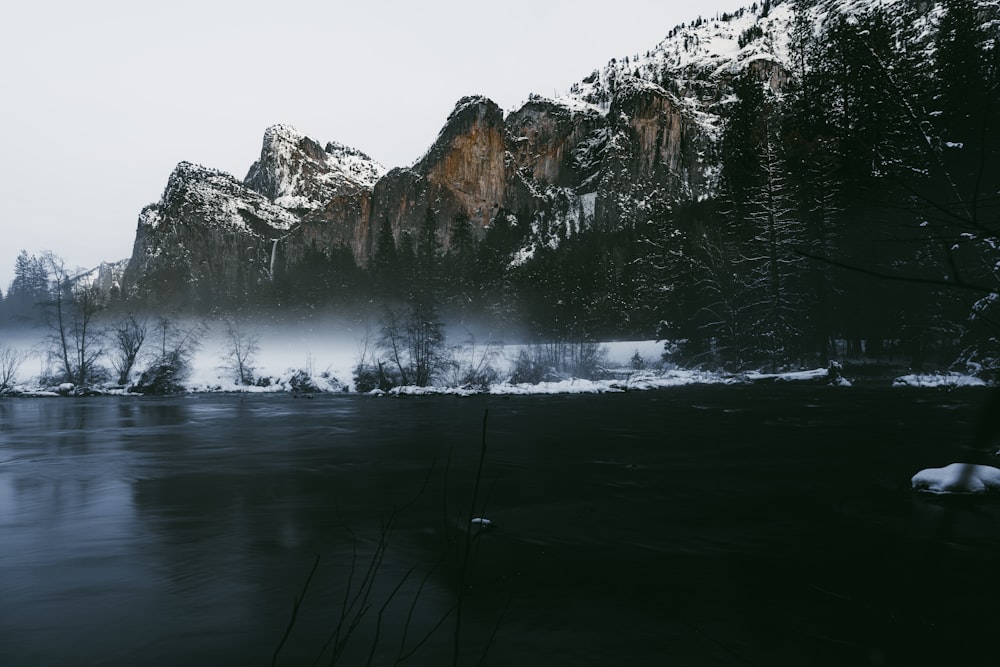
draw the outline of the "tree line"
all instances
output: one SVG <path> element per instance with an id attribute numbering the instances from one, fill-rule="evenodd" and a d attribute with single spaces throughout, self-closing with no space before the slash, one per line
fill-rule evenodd
<path id="1" fill-rule="evenodd" d="M 67 269 L 63 259 L 50 252 L 35 256 L 22 251 L 17 260 L 15 278 L 2 305 L 8 326 L 21 324 L 41 332 L 39 344 L 31 351 L 14 347 L 0 339 L 0 395 L 14 390 L 21 368 L 30 355 L 37 353 L 43 358 L 43 371 L 37 381 L 43 386 L 63 386 L 68 391 L 85 392 L 98 385 L 118 385 L 141 393 L 166 394 L 179 392 L 192 369 L 191 362 L 207 332 L 207 325 L 202 322 L 189 323 L 169 314 L 142 314 L 125 310 L 112 297 Z M 229 371 L 240 385 L 253 382 L 253 360 L 259 349 L 259 336 L 246 330 L 235 319 L 225 321 L 223 368 Z"/>

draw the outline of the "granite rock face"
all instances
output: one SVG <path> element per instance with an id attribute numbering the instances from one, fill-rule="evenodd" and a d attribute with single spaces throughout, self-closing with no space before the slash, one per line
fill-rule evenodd
<path id="1" fill-rule="evenodd" d="M 388 226 L 397 245 L 406 236 L 414 240 L 425 221 L 433 218 L 442 248 L 448 250 L 454 220 L 469 219 L 473 235 L 481 241 L 498 214 L 521 225 L 524 247 L 510 258 L 514 265 L 542 245 L 556 248 L 563 238 L 591 227 L 612 230 L 640 224 L 651 200 L 692 200 L 714 195 L 717 188 L 721 121 L 736 73 L 752 71 L 763 85 L 778 91 L 790 78 L 783 59 L 796 3 L 784 3 L 758 14 L 742 10 L 726 17 L 675 28 L 658 47 L 632 59 L 614 60 L 572 86 L 566 95 L 553 100 L 535 96 L 507 115 L 486 96 L 461 98 L 425 154 L 412 165 L 387 170 L 360 151 L 335 143 L 323 144 L 286 125 L 266 129 L 260 156 L 242 182 L 213 170 L 184 163 L 172 175 L 162 199 L 141 213 L 132 257 L 122 287 L 127 296 L 151 301 L 192 300 L 199 302 L 251 300 L 280 276 L 295 276 L 316 256 L 351 256 L 358 267 L 368 266 L 374 256 L 376 231 Z"/>
<path id="2" fill-rule="evenodd" d="M 182 161 L 175 169 L 159 202 L 148 206 L 140 213 L 132 256 L 123 276 L 123 290 L 128 297 L 150 305 L 199 310 L 221 303 L 241 304 L 249 301 L 262 285 L 271 279 L 274 240 L 289 232 L 299 221 L 296 215 L 249 188 L 229 174 Z"/>

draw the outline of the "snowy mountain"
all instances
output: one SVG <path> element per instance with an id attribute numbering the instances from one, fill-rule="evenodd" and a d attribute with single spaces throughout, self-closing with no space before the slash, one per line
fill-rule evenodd
<path id="1" fill-rule="evenodd" d="M 648 333 L 657 327 L 712 358 L 731 355 L 738 366 L 757 354 L 775 361 L 801 352 L 829 358 L 832 340 L 839 335 L 857 349 L 953 347 L 961 337 L 950 324 L 971 306 L 962 299 L 903 296 L 830 271 L 832 263 L 881 274 L 957 283 L 990 297 L 974 304 L 981 312 L 992 303 L 1000 235 L 992 224 L 997 143 L 995 125 L 999 0 L 771 0 L 667 29 L 660 43 L 614 59 L 552 98 L 536 97 L 506 113 L 484 95 L 461 98 L 424 155 L 411 166 L 386 170 L 356 149 L 318 142 L 285 125 L 266 129 L 260 157 L 243 180 L 183 163 L 171 177 L 161 200 L 140 214 L 135 250 L 124 279 L 125 296 L 152 304 L 183 303 L 192 309 L 294 303 L 313 306 L 337 291 L 365 301 L 370 289 L 401 300 L 431 279 L 453 308 L 476 308 L 506 317 L 519 309 L 531 329 L 575 337 L 592 327 Z"/>
<path id="2" fill-rule="evenodd" d="M 134 256 L 126 277 L 127 293 L 158 301 L 172 292 L 189 293 L 193 284 L 215 283 L 194 267 L 219 264 L 219 249 L 201 245 L 181 247 L 176 230 L 201 225 L 231 235 L 248 235 L 255 254 L 253 265 L 221 272 L 255 274 L 248 285 L 271 281 L 279 270 L 293 274 L 309 247 L 327 253 L 346 247 L 360 266 L 367 266 L 374 252 L 377 226 L 387 223 L 397 244 L 406 236 L 413 238 L 430 210 L 446 250 L 450 241 L 449 228 L 455 217 L 468 216 L 480 240 L 496 215 L 520 215 L 522 244 L 510 260 L 521 263 L 541 247 L 555 248 L 564 238 L 596 224 L 609 229 L 632 223 L 650 192 L 669 192 L 678 197 L 704 197 L 712 192 L 718 175 L 714 146 L 718 136 L 718 107 L 733 69 L 762 60 L 770 44 L 777 44 L 790 10 L 783 5 L 766 18 L 746 9 L 737 16 L 677 29 L 644 57 L 611 62 L 553 101 L 534 96 L 521 108 L 506 115 L 486 97 L 472 96 L 460 100 L 425 155 L 412 166 L 387 171 L 358 150 L 335 143 L 321 144 L 288 125 L 277 125 L 265 130 L 260 158 L 250 168 L 242 184 L 212 170 L 181 164 L 171 177 L 162 201 L 142 211 Z M 764 32 L 741 48 L 734 48 L 741 35 L 758 24 Z M 176 263 L 173 281 L 162 282 L 165 257 Z M 775 86 L 785 78 L 779 58 L 771 58 Z M 162 278 L 150 281 L 151 271 Z"/>

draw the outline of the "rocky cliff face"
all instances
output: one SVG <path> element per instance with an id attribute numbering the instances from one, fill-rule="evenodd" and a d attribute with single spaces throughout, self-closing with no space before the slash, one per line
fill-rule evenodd
<path id="1" fill-rule="evenodd" d="M 371 195 L 374 185 L 385 172 L 384 168 L 361 151 L 335 142 L 328 143 L 324 148 L 316 141 L 288 126 L 277 125 L 265 131 L 260 159 L 252 165 L 244 181 L 245 185 L 296 216 L 298 223 L 278 239 L 273 249 L 275 263 L 274 272 L 294 272 L 308 251 L 330 252 L 335 249 L 346 248 L 358 259 L 367 258 L 370 242 Z"/>
<path id="2" fill-rule="evenodd" d="M 222 302 L 238 304 L 253 300 L 254 295 L 271 279 L 274 241 L 290 231 L 299 221 L 295 215 L 225 173 L 188 163 L 180 163 L 171 175 L 161 200 L 145 208 L 140 214 L 133 253 L 123 277 L 123 288 L 128 297 L 159 306 L 200 309 Z"/>
<path id="3" fill-rule="evenodd" d="M 430 150 L 410 168 L 392 170 L 375 185 L 373 196 L 373 221 L 376 226 L 388 222 L 397 241 L 404 232 L 415 236 L 429 209 L 437 221 L 439 235 L 445 248 L 448 244 L 450 223 L 459 214 L 468 214 L 480 236 L 508 195 L 505 130 L 502 112 L 495 103 L 483 97 L 473 96 L 459 100 Z M 369 257 L 357 257 L 363 263 L 367 263 Z"/>
<path id="4" fill-rule="evenodd" d="M 347 247 L 359 258 L 367 253 L 367 224 L 370 217 L 371 189 L 385 169 L 360 151 L 335 143 L 321 145 L 291 127 L 279 125 L 266 129 L 260 159 L 252 165 L 243 182 L 217 170 L 181 162 L 170 177 L 160 202 L 146 207 L 140 215 L 133 253 L 122 282 L 127 297 L 152 304 L 201 309 L 218 304 L 252 303 L 261 299 L 281 272 L 295 271 L 307 250 Z"/>
<path id="5" fill-rule="evenodd" d="M 594 171 L 593 166 L 577 158 L 574 152 L 579 150 L 593 133 L 598 132 L 604 125 L 602 116 L 597 110 L 586 108 L 577 111 L 567 105 L 535 96 L 507 118 L 506 124 L 509 151 L 513 164 L 535 182 L 549 184 L 561 187 L 586 187 L 586 180 Z"/>
<path id="6" fill-rule="evenodd" d="M 560 239 L 593 225 L 611 229 L 640 223 L 649 198 L 686 199 L 712 195 L 717 185 L 717 143 L 734 73 L 746 70 L 756 72 L 762 84 L 779 90 L 788 80 L 787 46 L 796 10 L 820 15 L 822 4 L 785 2 L 674 28 L 660 45 L 642 55 L 613 61 L 572 86 L 568 94 L 558 99 L 533 98 L 507 116 L 492 101 L 479 95 L 460 99 L 426 154 L 411 167 L 386 170 L 359 151 L 334 143 L 322 144 L 285 125 L 266 130 L 261 153 L 242 183 L 225 174 L 187 164 L 178 165 L 160 201 L 141 212 L 133 257 L 124 279 L 125 294 L 159 300 L 207 301 L 212 293 L 224 298 L 247 299 L 283 272 L 294 274 L 307 255 L 349 252 L 359 266 L 367 266 L 374 253 L 376 231 L 387 222 L 396 241 L 407 234 L 414 238 L 429 214 L 434 218 L 442 245 L 448 248 L 450 227 L 457 216 L 468 216 L 479 239 L 499 212 L 514 213 L 531 228 L 516 262 L 542 243 L 555 248 Z"/>

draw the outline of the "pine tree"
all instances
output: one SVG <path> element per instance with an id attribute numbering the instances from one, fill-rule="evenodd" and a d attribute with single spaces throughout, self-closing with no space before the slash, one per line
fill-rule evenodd
<path id="1" fill-rule="evenodd" d="M 15 275 L 7 293 L 5 306 L 8 317 L 13 320 L 30 320 L 39 321 L 41 314 L 40 306 L 49 300 L 49 273 L 43 257 L 30 255 L 23 249 L 15 260 Z"/>
<path id="2" fill-rule="evenodd" d="M 442 287 L 440 283 L 441 269 L 442 244 L 438 234 L 438 222 L 434 210 L 428 206 L 416 240 L 416 260 L 414 284 L 414 290 L 438 302 L 438 294 Z"/>
<path id="3" fill-rule="evenodd" d="M 390 222 L 387 218 L 382 218 L 376 233 L 374 250 L 370 270 L 376 290 L 384 295 L 392 290 L 397 289 L 402 277 L 397 249 Z"/>
<path id="4" fill-rule="evenodd" d="M 736 99 L 725 112 L 722 141 L 722 181 L 737 225 L 747 217 L 746 204 L 761 181 L 760 145 L 762 137 L 762 122 L 768 110 L 765 98 L 764 86 L 758 76 L 748 69 L 739 74 L 733 81 L 733 90 Z"/>
<path id="5" fill-rule="evenodd" d="M 472 279 L 473 265 L 476 250 L 470 215 L 463 210 L 456 214 L 452 219 L 448 232 L 447 273 L 454 286 L 463 291 L 469 287 Z"/>
<path id="6" fill-rule="evenodd" d="M 801 334 L 806 318 L 806 300 L 801 278 L 804 261 L 800 251 L 806 235 L 790 197 L 783 171 L 784 167 L 777 138 L 769 131 L 762 147 L 761 161 L 763 180 L 749 207 L 749 224 L 753 231 L 753 239 L 742 248 L 737 264 L 745 277 L 743 290 L 746 296 L 738 315 L 742 321 L 750 323 L 749 341 L 753 347 L 744 356 L 766 360 L 774 371 L 782 364 L 802 359 Z"/>

